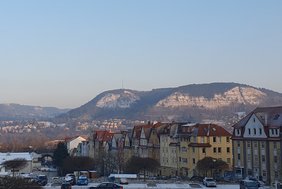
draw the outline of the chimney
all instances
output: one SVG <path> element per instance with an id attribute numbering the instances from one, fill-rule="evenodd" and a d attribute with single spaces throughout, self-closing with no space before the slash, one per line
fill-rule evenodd
<path id="1" fill-rule="evenodd" d="M 265 114 L 265 126 L 267 126 L 268 122 L 268 116 L 266 112 Z"/>

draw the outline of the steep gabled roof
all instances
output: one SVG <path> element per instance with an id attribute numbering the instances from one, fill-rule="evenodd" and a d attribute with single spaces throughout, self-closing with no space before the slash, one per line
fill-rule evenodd
<path id="1" fill-rule="evenodd" d="M 95 140 L 102 142 L 107 142 L 111 141 L 114 134 L 115 133 L 111 133 L 110 131 L 103 130 L 101 131 L 95 131 L 94 137 L 94 141 Z"/>
<path id="2" fill-rule="evenodd" d="M 196 125 L 188 126 L 182 126 L 187 128 L 182 129 L 183 133 L 188 133 L 192 136 L 232 136 L 232 134 L 227 131 L 227 130 L 222 127 L 215 124 L 194 124 Z"/>
<path id="3" fill-rule="evenodd" d="M 142 127 L 144 125 L 138 125 L 134 126 L 132 133 L 132 138 L 139 139 L 140 139 Z"/>
<path id="4" fill-rule="evenodd" d="M 67 137 L 65 138 L 65 142 L 72 142 L 70 141 L 74 140 L 78 138 L 81 138 L 83 140 L 81 141 L 86 141 L 87 140 L 86 137 L 80 136 L 75 136 L 73 137 Z"/>
<path id="5" fill-rule="evenodd" d="M 264 126 L 277 127 L 282 127 L 282 106 L 278 106 L 276 107 L 259 107 L 254 110 L 251 112 L 245 117 L 235 124 L 232 126 L 235 128 L 240 128 L 245 126 L 253 114 L 254 115 L 255 115 Z"/>

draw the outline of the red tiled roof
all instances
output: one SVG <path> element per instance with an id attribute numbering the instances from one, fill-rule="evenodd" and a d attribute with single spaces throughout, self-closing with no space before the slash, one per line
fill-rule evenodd
<path id="1" fill-rule="evenodd" d="M 183 133 L 189 133 L 193 135 L 194 136 L 232 136 L 232 134 L 230 133 L 222 127 L 215 124 L 197 124 L 193 126 L 184 126 L 183 130 Z"/>
<path id="2" fill-rule="evenodd" d="M 115 133 L 111 133 L 110 131 L 103 130 L 105 131 L 95 131 L 94 136 L 94 140 L 97 140 L 101 142 L 107 142 L 111 140 L 112 140 L 112 138 L 114 134 Z"/>

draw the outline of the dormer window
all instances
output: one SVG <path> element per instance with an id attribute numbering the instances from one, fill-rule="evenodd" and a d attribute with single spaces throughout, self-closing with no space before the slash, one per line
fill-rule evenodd
<path id="1" fill-rule="evenodd" d="M 256 135 L 256 129 L 255 128 L 253 129 L 254 135 Z"/>
<path id="2" fill-rule="evenodd" d="M 248 132 L 248 134 L 251 135 L 251 129 L 249 127 Z"/>
<path id="3" fill-rule="evenodd" d="M 236 129 L 236 136 L 240 136 L 240 129 Z"/>
<path id="4" fill-rule="evenodd" d="M 262 130 L 263 129 L 259 128 L 259 134 L 262 135 Z"/>
<path id="5" fill-rule="evenodd" d="M 255 119 L 254 117 L 253 120 L 254 124 L 256 120 Z"/>

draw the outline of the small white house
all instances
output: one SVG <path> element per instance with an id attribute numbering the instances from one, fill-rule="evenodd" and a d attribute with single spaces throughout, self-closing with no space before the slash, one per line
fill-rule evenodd
<path id="1" fill-rule="evenodd" d="M 76 150 L 79 144 L 80 143 L 84 141 L 88 141 L 86 139 L 80 136 L 79 136 L 77 137 L 76 137 L 69 139 L 66 140 L 67 147 L 69 154 L 73 154 L 72 153 L 75 148 Z"/>

